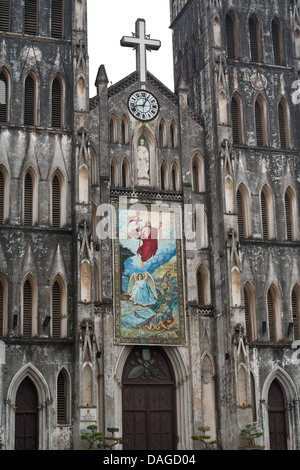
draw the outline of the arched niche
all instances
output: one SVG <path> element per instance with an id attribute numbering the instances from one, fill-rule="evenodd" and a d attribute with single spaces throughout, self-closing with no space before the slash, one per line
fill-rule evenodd
<path id="1" fill-rule="evenodd" d="M 148 128 L 142 127 L 136 133 L 133 138 L 132 149 L 132 153 L 134 157 L 133 167 L 134 171 L 135 185 L 140 186 L 157 186 L 157 174 L 156 170 L 157 164 L 157 143 L 155 138 Z"/>

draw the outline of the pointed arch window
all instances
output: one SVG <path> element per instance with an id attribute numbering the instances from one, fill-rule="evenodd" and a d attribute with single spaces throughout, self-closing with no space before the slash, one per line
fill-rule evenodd
<path id="1" fill-rule="evenodd" d="M 277 287 L 272 284 L 268 290 L 267 297 L 268 326 L 269 330 L 269 342 L 275 342 L 279 340 L 279 295 Z"/>
<path id="2" fill-rule="evenodd" d="M 11 28 L 11 0 L 0 0 L 0 9 L 1 13 L 0 18 L 0 31 L 5 32 L 9 32 Z"/>
<path id="3" fill-rule="evenodd" d="M 283 98 L 279 101 L 278 108 L 278 125 L 279 129 L 280 147 L 283 149 L 287 149 L 290 147 L 289 142 L 290 138 L 289 127 L 290 129 L 289 122 L 289 110 L 288 105 L 285 99 Z"/>
<path id="4" fill-rule="evenodd" d="M 231 103 L 231 115 L 232 127 L 233 143 L 238 145 L 243 144 L 243 121 L 242 104 L 242 100 L 239 94 L 235 93 L 232 98 Z"/>
<path id="5" fill-rule="evenodd" d="M 199 154 L 195 155 L 192 161 L 192 183 L 193 191 L 196 192 L 205 192 L 205 180 L 204 167 L 204 163 L 203 159 Z"/>
<path id="6" fill-rule="evenodd" d="M 99 181 L 98 178 L 98 156 L 96 151 L 94 147 L 91 147 L 91 160 L 92 166 L 91 164 L 92 176 L 92 183 L 93 185 L 97 185 Z"/>
<path id="7" fill-rule="evenodd" d="M 237 213 L 238 219 L 239 239 L 244 240 L 250 236 L 250 217 L 249 198 L 249 194 L 247 189 L 243 183 L 241 183 L 238 188 L 236 197 L 237 201 Z"/>
<path id="8" fill-rule="evenodd" d="M 255 292 L 253 286 L 248 281 L 244 286 L 244 298 L 245 314 L 245 318 L 246 336 L 248 341 L 251 342 L 255 340 L 256 309 Z"/>
<path id="9" fill-rule="evenodd" d="M 5 199 L 5 177 L 0 167 L 0 224 L 2 224 L 4 223 Z"/>
<path id="10" fill-rule="evenodd" d="M 24 106 L 24 125 L 28 125 L 31 126 L 35 125 L 36 117 L 36 80 L 30 73 L 26 78 L 25 83 Z"/>
<path id="11" fill-rule="evenodd" d="M 210 291 L 210 282 L 209 273 L 206 267 L 202 264 L 198 267 L 197 274 L 197 297 L 198 305 L 200 306 L 209 305 L 211 304 Z"/>
<path id="12" fill-rule="evenodd" d="M 171 170 L 171 183 L 172 187 L 171 190 L 174 191 L 179 191 L 179 171 L 177 163 L 173 163 Z"/>
<path id="13" fill-rule="evenodd" d="M 114 157 L 111 161 L 110 170 L 111 168 L 110 175 L 111 183 L 111 187 L 113 187 L 113 188 L 118 186 L 118 166 L 117 162 Z"/>
<path id="14" fill-rule="evenodd" d="M 164 119 L 161 119 L 159 125 L 159 146 L 162 148 L 166 146 L 166 124 Z"/>
<path id="15" fill-rule="evenodd" d="M 59 175 L 55 174 L 52 180 L 52 226 L 58 229 L 61 225 L 61 185 Z"/>
<path id="16" fill-rule="evenodd" d="M 260 95 L 256 98 L 255 105 L 255 120 L 256 138 L 256 142 L 257 146 L 266 146 L 267 144 L 267 133 L 266 118 L 267 114 L 266 109 L 266 104 L 264 98 Z"/>
<path id="17" fill-rule="evenodd" d="M 26 34 L 33 35 L 37 35 L 38 33 L 38 4 L 37 0 L 25 0 L 24 7 L 25 5 L 24 12 L 24 33 Z"/>
<path id="18" fill-rule="evenodd" d="M 64 36 L 64 0 L 52 0 L 51 3 L 51 36 L 54 38 L 63 38 Z"/>
<path id="19" fill-rule="evenodd" d="M 8 78 L 7 74 L 2 71 L 0 73 L 0 122 L 5 124 L 8 120 Z"/>
<path id="20" fill-rule="evenodd" d="M 52 83 L 52 94 L 51 98 L 52 108 L 52 127 L 59 128 L 63 126 L 62 120 L 63 112 L 63 105 L 62 100 L 63 96 L 62 83 L 60 78 L 59 77 L 55 77 Z"/>
<path id="21" fill-rule="evenodd" d="M 227 50 L 228 58 L 233 60 L 237 60 L 239 52 L 238 51 L 238 40 L 237 27 L 237 23 L 235 15 L 231 10 L 226 16 L 225 23 L 226 21 L 226 34 Z"/>
<path id="22" fill-rule="evenodd" d="M 66 372 L 63 370 L 61 370 L 57 378 L 57 423 L 61 425 L 68 424 L 68 391 L 69 393 L 68 386 L 68 380 Z"/>
<path id="23" fill-rule="evenodd" d="M 280 66 L 284 65 L 284 53 L 283 34 L 282 25 L 278 17 L 275 17 L 272 22 L 272 42 L 273 46 L 274 64 Z"/>
<path id="24" fill-rule="evenodd" d="M 297 285 L 293 287 L 291 299 L 292 309 L 292 316 L 294 328 L 293 326 L 294 337 L 294 340 L 300 340 L 300 289 L 298 285 Z"/>
<path id="25" fill-rule="evenodd" d="M 249 26 L 250 46 L 251 58 L 252 62 L 262 63 L 262 57 L 261 36 L 261 32 L 260 23 L 256 15 L 252 15 L 249 19 Z"/>
<path id="26" fill-rule="evenodd" d="M 167 166 L 165 162 L 162 162 L 161 167 L 161 188 L 163 191 L 168 189 L 168 173 Z"/>
<path id="27" fill-rule="evenodd" d="M 126 188 L 127 187 L 129 186 L 129 165 L 127 159 L 125 158 L 122 163 L 122 187 Z"/>
<path id="28" fill-rule="evenodd" d="M 34 180 L 32 175 L 30 171 L 27 171 L 26 176 L 25 174 L 24 189 L 24 225 L 28 226 L 32 226 L 33 224 L 33 192 Z"/>
<path id="29" fill-rule="evenodd" d="M 110 137 L 110 143 L 116 143 L 117 141 L 117 125 L 115 116 L 111 116 L 110 121 L 109 127 Z"/>
<path id="30" fill-rule="evenodd" d="M 61 287 L 58 281 L 56 280 L 53 285 L 52 288 L 52 337 L 55 338 L 60 338 L 61 336 L 61 313 L 62 308 L 61 295 Z"/>
<path id="31" fill-rule="evenodd" d="M 128 120 L 126 116 L 125 115 L 122 117 L 121 126 L 121 140 L 122 144 L 128 144 L 129 140 L 128 133 Z"/>
<path id="32" fill-rule="evenodd" d="M 178 145 L 177 140 L 177 125 L 175 121 L 173 119 L 170 126 L 171 148 L 177 148 Z"/>
<path id="33" fill-rule="evenodd" d="M 261 194 L 261 212 L 262 232 L 263 240 L 268 240 L 274 238 L 274 224 L 273 201 L 273 196 L 270 188 L 265 185 L 262 189 Z"/>
<path id="34" fill-rule="evenodd" d="M 33 307 L 33 294 L 31 282 L 28 278 L 24 283 L 23 288 L 23 337 L 28 338 L 32 337 L 32 327 Z"/>
<path id="35" fill-rule="evenodd" d="M 297 218 L 296 199 L 295 191 L 289 186 L 285 193 L 285 201 L 284 199 L 285 206 L 285 210 L 286 232 L 286 236 L 288 241 L 293 241 L 297 240 L 297 229 L 296 222 Z"/>

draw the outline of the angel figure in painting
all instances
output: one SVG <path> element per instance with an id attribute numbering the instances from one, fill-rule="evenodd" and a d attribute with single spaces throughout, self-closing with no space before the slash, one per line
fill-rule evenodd
<path id="1" fill-rule="evenodd" d="M 155 284 L 153 277 L 146 271 L 144 278 L 142 273 L 138 273 L 136 278 L 135 273 L 131 275 L 129 284 L 128 293 L 131 295 L 130 300 L 133 301 L 134 305 L 138 304 L 142 306 L 147 306 L 155 304 L 157 300 L 157 296 Z"/>

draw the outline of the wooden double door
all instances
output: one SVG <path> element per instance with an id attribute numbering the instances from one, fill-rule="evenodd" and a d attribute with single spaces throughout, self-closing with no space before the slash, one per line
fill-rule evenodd
<path id="1" fill-rule="evenodd" d="M 269 390 L 268 403 L 269 430 L 270 438 L 270 450 L 287 450 L 286 412 L 285 401 L 284 393 L 280 384 L 277 380 L 274 380 L 271 385 Z"/>
<path id="2" fill-rule="evenodd" d="M 123 394 L 122 398 L 123 410 L 123 438 L 128 442 L 122 447 L 126 450 L 176 450 L 176 419 L 175 392 L 173 372 L 170 364 L 162 349 L 154 347 L 145 348 L 141 347 L 135 347 L 131 352 L 124 368 L 123 377 Z"/>

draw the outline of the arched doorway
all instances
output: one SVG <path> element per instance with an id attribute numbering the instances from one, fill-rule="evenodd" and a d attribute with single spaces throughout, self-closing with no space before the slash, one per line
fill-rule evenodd
<path id="1" fill-rule="evenodd" d="M 275 379 L 272 383 L 269 389 L 268 400 L 268 413 L 269 423 L 270 445 L 270 450 L 287 450 L 287 443 L 286 420 L 285 397 L 281 386 L 279 382 Z"/>
<path id="2" fill-rule="evenodd" d="M 35 386 L 30 378 L 26 377 L 19 386 L 16 397 L 15 426 L 15 450 L 38 450 L 38 394 Z"/>
<path id="3" fill-rule="evenodd" d="M 173 371 L 170 362 L 160 347 L 146 347 L 138 346 L 131 350 L 124 367 L 122 381 L 122 402 L 123 430 L 122 437 L 128 442 L 123 446 L 124 450 L 176 450 L 176 420 L 175 387 Z"/>

